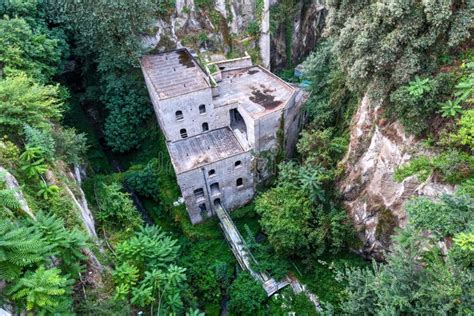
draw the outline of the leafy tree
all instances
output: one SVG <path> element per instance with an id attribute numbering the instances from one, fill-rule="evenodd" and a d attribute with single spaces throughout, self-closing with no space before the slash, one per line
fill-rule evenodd
<path id="1" fill-rule="evenodd" d="M 339 273 L 338 279 L 347 283 L 345 296 L 340 306 L 346 314 L 365 314 L 376 315 L 399 314 L 409 315 L 448 314 L 462 314 L 469 313 L 474 302 L 470 293 L 474 279 L 472 271 L 461 269 L 449 261 L 445 264 L 434 241 L 424 237 L 412 227 L 408 227 L 395 238 L 393 248 L 386 256 L 387 263 L 383 265 L 374 264 L 372 269 L 349 268 L 343 273 Z"/>
<path id="2" fill-rule="evenodd" d="M 367 88 L 374 95 L 382 96 L 389 90 L 397 85 L 407 83 L 414 75 L 429 72 L 435 68 L 437 57 L 449 49 L 457 46 L 471 35 L 473 17 L 471 12 L 473 4 L 465 1 L 447 2 L 426 1 L 422 2 L 398 1 L 344 1 L 328 2 L 329 14 L 327 20 L 327 34 L 334 38 L 333 52 L 347 77 L 349 83 L 352 88 L 364 92 Z"/>
<path id="3" fill-rule="evenodd" d="M 249 273 L 245 272 L 240 272 L 235 280 L 230 287 L 229 294 L 230 299 L 229 303 L 229 307 L 232 312 L 238 315 L 254 315 L 263 310 L 263 304 L 267 298 L 267 296 L 261 285 L 251 277 Z"/>
<path id="4" fill-rule="evenodd" d="M 145 167 L 139 166 L 133 166 L 129 169 L 130 173 L 126 177 L 126 182 L 130 187 L 141 195 L 152 198 L 158 201 L 159 195 L 159 187 L 158 183 L 159 179 L 159 167 L 157 159 L 153 159 Z"/>
<path id="5" fill-rule="evenodd" d="M 311 202 L 306 195 L 302 191 L 287 185 L 281 185 L 267 191 L 258 197 L 256 201 L 256 210 L 261 216 L 260 224 L 265 232 L 268 236 L 270 242 L 278 253 L 287 254 L 298 254 L 301 250 L 306 249 L 310 246 L 312 230 L 310 222 L 313 217 L 312 206 Z"/>
<path id="6" fill-rule="evenodd" d="M 40 129 L 46 129 L 50 128 L 50 122 L 59 120 L 61 117 L 63 101 L 60 94 L 59 87 L 51 85 L 42 85 L 37 83 L 22 73 L 20 73 L 15 76 L 6 78 L 0 81 L 0 133 L 12 135 L 17 135 L 22 130 L 24 125 L 27 124 L 32 127 Z"/>
<path id="7" fill-rule="evenodd" d="M 174 0 L 146 0 L 142 1 L 132 0 L 119 1 L 115 0 L 111 1 L 105 0 L 83 2 L 79 0 L 67 1 L 55 0 L 49 2 L 49 15 L 52 19 L 73 31 L 79 47 L 77 54 L 97 61 L 99 70 L 105 72 L 120 67 L 131 65 L 137 65 L 139 56 L 142 51 L 141 36 L 153 30 L 152 24 L 159 15 L 168 13 L 174 6 Z M 97 57 L 91 58 L 91 53 Z"/>
<path id="8" fill-rule="evenodd" d="M 346 240 L 351 236 L 351 231 L 347 222 L 347 216 L 343 210 L 335 206 L 330 195 L 325 189 L 332 175 L 322 167 L 305 165 L 299 166 L 293 163 L 280 164 L 280 171 L 277 186 L 267 191 L 258 197 L 256 201 L 256 210 L 261 216 L 260 223 L 270 242 L 278 253 L 282 254 L 305 255 L 319 255 L 328 250 L 336 252 L 344 245 Z"/>
<path id="9" fill-rule="evenodd" d="M 38 148 L 41 152 L 43 157 L 49 161 L 53 161 L 55 152 L 55 142 L 50 132 L 51 131 L 37 129 L 32 127 L 28 125 L 23 126 L 24 133 L 26 140 L 26 147 L 31 148 Z"/>
<path id="10" fill-rule="evenodd" d="M 62 312 L 67 312 L 71 301 L 67 295 L 70 291 L 69 287 L 72 283 L 65 277 L 60 275 L 60 270 L 56 268 L 48 269 L 42 266 L 34 271 L 29 271 L 14 285 L 7 290 L 7 294 L 16 302 L 21 306 L 25 306 L 27 311 L 32 311 L 39 314 L 55 313 Z"/>
<path id="11" fill-rule="evenodd" d="M 138 214 L 136 209 L 129 195 L 129 194 L 122 192 L 122 187 L 117 183 L 113 183 L 109 185 L 102 183 L 98 183 L 98 188 L 97 201 L 99 208 L 97 219 L 104 223 L 115 222 L 129 229 L 132 229 L 140 227 L 142 220 Z"/>
<path id="12" fill-rule="evenodd" d="M 101 99 L 108 112 L 104 125 L 104 131 L 108 145 L 115 151 L 120 152 L 125 152 L 138 145 L 142 140 L 144 134 L 137 132 L 143 129 L 143 122 L 151 115 L 152 111 L 147 91 L 143 83 L 142 74 L 133 72 L 131 73 L 135 75 L 114 75 L 110 74 L 103 78 L 103 88 L 104 92 Z"/>
<path id="13" fill-rule="evenodd" d="M 419 135 L 426 131 L 430 124 L 430 121 L 439 110 L 439 100 L 445 99 L 451 94 L 454 84 L 453 75 L 442 73 L 432 79 L 427 77 L 422 79 L 418 77 L 404 85 L 401 86 L 390 94 L 390 99 L 391 105 L 388 109 L 387 114 L 390 118 L 395 118 L 400 121 L 408 132 Z"/>
<path id="14" fill-rule="evenodd" d="M 463 232 L 456 235 L 453 237 L 454 244 L 449 251 L 449 259 L 461 266 L 472 269 L 474 266 L 474 234 L 472 230 L 469 232 Z"/>
<path id="15" fill-rule="evenodd" d="M 52 134 L 55 144 L 55 156 L 59 158 L 72 165 L 77 165 L 83 162 L 84 157 L 88 149 L 86 134 L 82 133 L 77 133 L 75 129 L 71 128 L 57 128 L 53 130 Z"/>
<path id="16" fill-rule="evenodd" d="M 12 18 L 4 17 L 0 22 L 0 65 L 3 65 L 3 72 L 8 76 L 18 76 L 20 71 L 26 73 L 29 78 L 34 78 L 42 82 L 47 82 L 54 75 L 58 72 L 61 58 L 63 53 L 60 37 L 54 37 L 45 27 L 41 27 L 37 24 L 32 27 L 24 18 Z M 19 1 L 6 1 L 10 3 Z M 28 1 L 32 3 L 37 1 Z"/>
<path id="17" fill-rule="evenodd" d="M 178 313 L 182 312 L 183 305 L 181 297 L 181 291 L 186 279 L 185 273 L 186 269 L 179 267 L 174 264 L 177 258 L 179 247 L 176 241 L 156 226 L 147 226 L 141 228 L 133 237 L 120 243 L 116 249 L 117 261 L 122 264 L 117 266 L 113 274 L 116 285 L 116 300 L 130 299 L 131 304 L 141 307 L 149 307 L 151 315 L 155 309 L 160 316 L 171 312 Z"/>

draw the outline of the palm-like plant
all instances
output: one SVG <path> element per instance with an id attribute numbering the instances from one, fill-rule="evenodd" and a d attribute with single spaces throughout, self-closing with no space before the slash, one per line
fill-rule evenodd
<path id="1" fill-rule="evenodd" d="M 457 101 L 456 101 L 449 100 L 445 102 L 440 104 L 441 108 L 440 112 L 443 118 L 444 117 L 450 117 L 454 118 L 455 117 L 462 112 L 462 108 Z"/>
<path id="2" fill-rule="evenodd" d="M 26 175 L 29 178 L 33 178 L 38 177 L 42 174 L 47 171 L 47 165 L 45 164 L 45 160 L 42 156 L 42 150 L 37 147 L 27 147 L 24 152 L 20 156 L 20 161 L 22 165 L 20 168 Z"/>
<path id="3" fill-rule="evenodd" d="M 44 180 L 40 182 L 40 188 L 36 194 L 38 197 L 42 197 L 45 200 L 49 200 L 57 194 L 60 190 L 60 189 L 58 186 L 54 185 L 48 185 Z"/>
<path id="4" fill-rule="evenodd" d="M 408 90 L 409 94 L 415 97 L 419 97 L 423 95 L 425 92 L 429 92 L 430 91 L 432 87 L 431 83 L 432 83 L 430 78 L 421 79 L 419 76 L 416 76 L 414 80 L 409 83 Z"/>

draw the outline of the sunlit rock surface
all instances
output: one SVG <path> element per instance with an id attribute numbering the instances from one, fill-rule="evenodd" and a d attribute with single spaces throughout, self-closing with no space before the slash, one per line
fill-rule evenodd
<path id="1" fill-rule="evenodd" d="M 391 235 L 396 227 L 403 227 L 407 220 L 403 205 L 410 198 L 417 195 L 422 195 L 434 197 L 455 191 L 452 186 L 436 183 L 431 177 L 421 184 L 414 176 L 407 178 L 401 183 L 396 182 L 393 177 L 396 168 L 418 154 L 429 154 L 413 136 L 408 136 L 398 122 L 389 123 L 383 117 L 380 105 L 365 96 L 353 118 L 351 130 L 349 149 L 342 163 L 345 169 L 345 174 L 339 186 L 343 196 L 343 201 L 363 243 L 360 249 L 365 256 L 382 259 L 382 251 L 389 248 Z"/>

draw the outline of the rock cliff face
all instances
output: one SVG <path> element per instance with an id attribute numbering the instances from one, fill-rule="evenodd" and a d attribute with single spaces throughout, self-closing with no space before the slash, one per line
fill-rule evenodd
<path id="1" fill-rule="evenodd" d="M 193 0 L 177 0 L 174 12 L 168 17 L 157 19 L 155 25 L 156 33 L 145 37 L 144 41 L 146 46 L 153 47 L 159 51 L 168 50 L 178 48 L 185 46 L 197 49 L 203 49 L 218 52 L 227 52 L 232 44 L 230 39 L 238 35 L 244 35 L 250 22 L 255 20 L 255 0 L 215 0 L 214 4 L 212 8 L 201 8 L 197 6 Z"/>
<path id="2" fill-rule="evenodd" d="M 297 0 L 293 8 L 293 16 L 289 24 L 283 21 L 277 21 L 277 28 L 271 34 L 271 69 L 279 69 L 302 61 L 313 50 L 321 36 L 324 25 L 325 16 L 327 12 L 323 5 L 323 0 L 306 1 L 302 0 Z M 285 0 L 277 0 L 271 5 L 274 6 L 278 5 Z M 270 10 L 270 21 L 274 22 L 276 17 L 272 16 L 272 10 Z M 290 50 L 286 49 L 289 44 Z"/>
<path id="3" fill-rule="evenodd" d="M 257 12 L 257 2 L 261 1 L 267 6 L 277 6 L 285 0 L 216 0 L 211 8 L 201 8 L 192 0 L 177 0 L 175 10 L 171 15 L 157 19 L 154 25 L 156 32 L 143 38 L 145 46 L 154 48 L 158 51 L 170 50 L 184 46 L 219 53 L 223 52 L 227 53 L 231 47 L 236 54 L 240 56 L 246 51 L 259 47 L 257 39 L 247 34 L 249 27 L 253 23 L 260 25 L 262 30 L 261 19 Z M 271 9 L 269 19 L 274 28 L 270 35 L 270 50 L 266 54 L 271 56 L 270 64 L 272 69 L 280 69 L 301 61 L 312 51 L 320 37 L 323 29 L 326 12 L 322 4 L 323 0 L 306 1 L 302 0 L 294 0 L 295 4 L 291 8 L 289 24 L 284 21 L 279 21 L 277 16 L 272 16 Z M 291 47 L 288 51 L 287 46 Z"/>
<path id="4" fill-rule="evenodd" d="M 435 182 L 430 178 L 421 184 L 413 175 L 400 183 L 394 181 L 393 176 L 394 172 L 398 166 L 406 162 L 415 155 L 420 153 L 429 154 L 413 136 L 407 136 L 399 122 L 388 123 L 382 117 L 382 109 L 378 103 L 370 100 L 366 95 L 361 102 L 352 122 L 350 144 L 346 156 L 342 162 L 345 168 L 346 172 L 339 186 L 343 196 L 344 203 L 363 243 L 360 250 L 366 256 L 382 260 L 382 251 L 390 246 L 390 237 L 395 227 L 403 227 L 406 222 L 406 215 L 403 209 L 403 205 L 411 196 L 422 195 L 435 197 L 445 193 L 452 193 L 455 188 Z"/>

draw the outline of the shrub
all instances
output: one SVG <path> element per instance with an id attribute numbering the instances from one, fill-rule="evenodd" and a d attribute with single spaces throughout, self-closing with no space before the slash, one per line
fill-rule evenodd
<path id="1" fill-rule="evenodd" d="M 434 201 L 424 197 L 418 197 L 408 201 L 405 207 L 409 217 L 409 221 L 413 224 L 415 228 L 431 231 L 436 237 L 441 238 L 447 236 L 452 236 L 470 227 L 474 224 L 472 213 L 474 210 L 474 205 L 471 197 L 465 196 L 454 196 L 444 195 L 440 201 Z"/>
<path id="2" fill-rule="evenodd" d="M 395 171 L 394 176 L 395 181 L 400 182 L 409 176 L 416 175 L 419 181 L 424 181 L 430 176 L 432 172 L 432 168 L 431 161 L 427 156 L 420 156 L 409 161 L 408 163 L 398 167 Z"/>
<path id="3" fill-rule="evenodd" d="M 441 73 L 433 79 L 427 78 L 422 79 L 418 77 L 414 80 L 405 85 L 401 86 L 390 94 L 390 105 L 387 110 L 387 114 L 390 118 L 397 119 L 401 122 L 407 132 L 417 135 L 424 133 L 429 126 L 429 122 L 437 112 L 440 106 L 438 102 L 449 95 L 454 85 L 454 77 L 450 74 Z"/>
<path id="4" fill-rule="evenodd" d="M 55 146 L 55 142 L 50 132 L 46 130 L 41 130 L 34 128 L 28 125 L 24 125 L 24 132 L 26 140 L 26 146 L 32 148 L 32 147 L 39 148 L 46 159 L 50 161 L 54 160 Z"/>
<path id="5" fill-rule="evenodd" d="M 460 129 L 455 133 L 451 135 L 452 140 L 460 144 L 468 147 L 472 150 L 474 147 L 474 109 L 471 109 L 464 112 L 461 117 L 458 124 Z"/>
<path id="6" fill-rule="evenodd" d="M 130 171 L 126 177 L 126 183 L 134 190 L 141 195 L 147 197 L 152 198 L 156 201 L 159 201 L 159 168 L 157 159 L 152 159 L 145 167 L 137 166 L 133 166 L 129 169 Z"/>
<path id="7" fill-rule="evenodd" d="M 267 298 L 266 292 L 265 292 L 260 283 L 253 279 L 249 273 L 245 272 L 240 272 L 235 280 L 230 287 L 229 296 L 230 296 L 229 307 L 232 312 L 238 315 L 255 315 L 263 310 L 263 304 Z"/>
<path id="8" fill-rule="evenodd" d="M 434 171 L 440 176 L 442 181 L 455 184 L 459 183 L 471 177 L 474 171 L 474 157 L 466 153 L 455 150 L 450 150 L 430 158 L 426 156 L 420 156 L 411 160 L 406 164 L 398 167 L 395 171 L 394 178 L 399 183 L 409 176 L 416 175 L 419 181 L 425 181 Z"/>
<path id="9" fill-rule="evenodd" d="M 109 226 L 110 224 L 115 223 L 120 225 L 120 227 L 125 227 L 128 229 L 134 229 L 140 227 L 143 222 L 134 205 L 129 195 L 129 194 L 122 192 L 122 187 L 117 183 L 113 183 L 109 185 L 103 183 L 99 183 L 97 193 L 97 201 L 99 208 L 97 219 L 104 224 Z"/>

